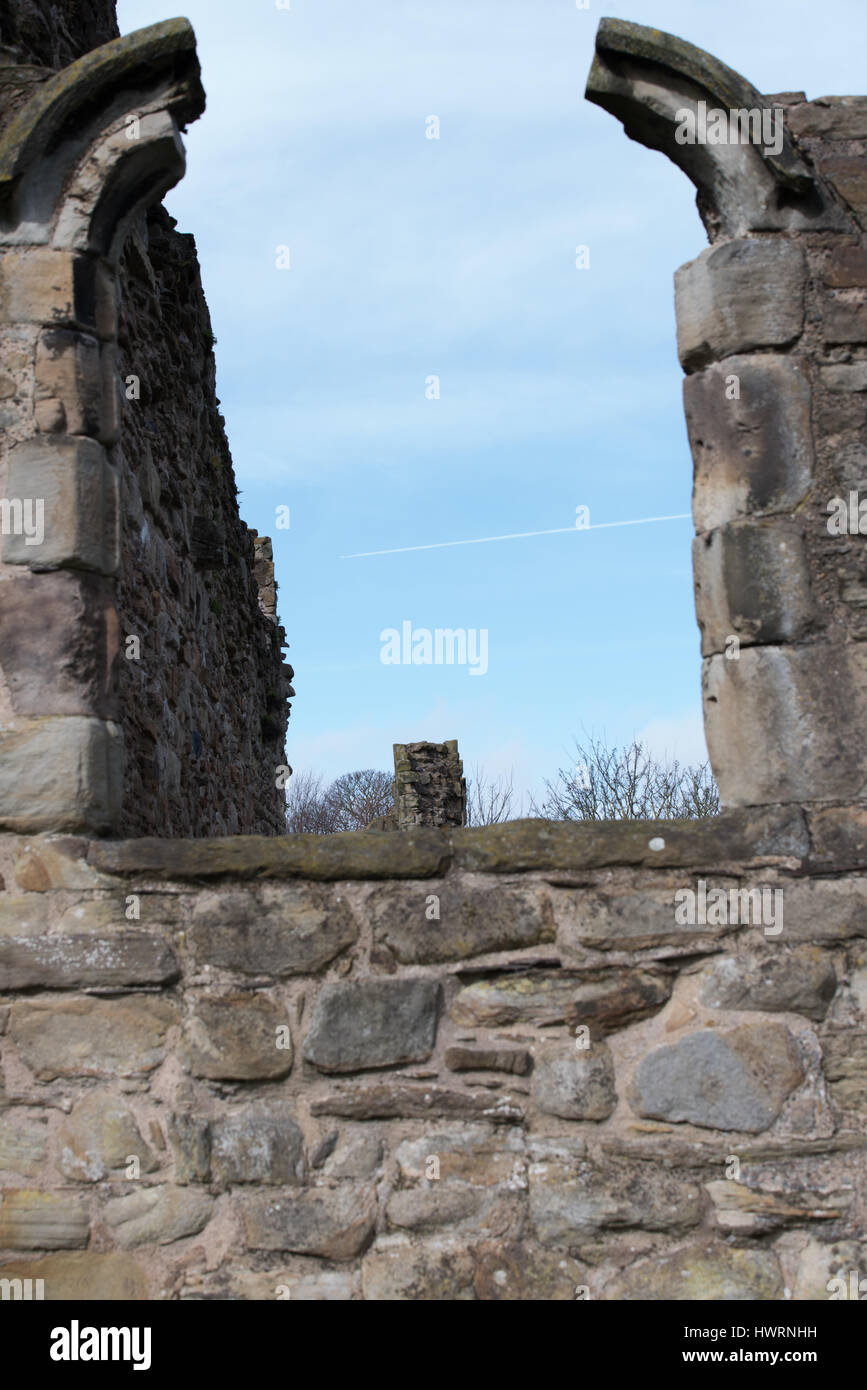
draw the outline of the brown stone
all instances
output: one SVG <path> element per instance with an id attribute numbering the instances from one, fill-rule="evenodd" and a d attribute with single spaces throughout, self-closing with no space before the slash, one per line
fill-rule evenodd
<path id="1" fill-rule="evenodd" d="M 130 996 L 117 1000 L 82 998 L 26 1001 L 13 1004 L 10 1017 L 9 1034 L 23 1061 L 41 1081 L 67 1076 L 130 1077 L 146 1074 L 159 1065 L 166 1055 L 168 1030 L 177 1022 L 176 1009 L 166 1001 L 146 996 Z"/>
<path id="2" fill-rule="evenodd" d="M 421 882 L 416 885 L 389 885 L 375 890 L 366 905 L 373 919 L 375 940 L 403 964 L 438 963 L 496 951 L 526 947 L 554 940 L 554 927 L 549 896 L 541 886 L 525 886 L 464 878 L 433 883 Z M 428 917 L 431 895 L 435 896 L 436 917 Z"/>
<path id="3" fill-rule="evenodd" d="M 122 1254 L 87 1251 L 78 1253 L 63 1253 L 27 1261 L 16 1260 L 0 1265 L 0 1279 L 30 1279 L 43 1281 L 45 1301 L 75 1302 L 80 1301 L 120 1302 L 145 1301 L 150 1297 L 146 1271 L 131 1258 Z"/>
<path id="4" fill-rule="evenodd" d="M 456 1045 L 446 1049 L 444 1058 L 447 1068 L 457 1072 L 483 1070 L 490 1070 L 520 1075 L 525 1075 L 529 1073 L 532 1063 L 531 1053 L 526 1049 L 510 1047 L 492 1047 L 482 1048 Z"/>
<path id="5" fill-rule="evenodd" d="M 668 978 L 645 971 L 620 969 L 611 973 L 571 974 L 564 971 L 505 974 L 467 986 L 457 996 L 451 1008 L 451 1018 L 463 1027 L 496 1027 L 515 1023 L 542 1025 L 565 1023 L 571 1026 L 587 1025 L 595 1035 L 607 1034 L 653 1013 L 666 1002 L 671 992 L 671 982 Z"/>
<path id="6" fill-rule="evenodd" d="M 366 1248 L 373 1233 L 376 1217 L 376 1192 L 372 1186 L 357 1187 L 344 1183 L 334 1189 L 311 1189 L 299 1194 L 252 1194 L 241 1199 L 241 1211 L 247 1245 L 250 1249 L 287 1251 L 337 1260 L 350 1260 Z"/>
<path id="7" fill-rule="evenodd" d="M 347 1086 L 311 1101 L 311 1114 L 342 1116 L 349 1119 L 435 1118 L 462 1118 L 484 1120 L 499 1124 L 523 1123 L 524 1109 L 515 1097 L 498 1093 L 492 1095 L 448 1088 L 437 1085 L 405 1082 L 384 1082 L 377 1084 Z"/>
<path id="8" fill-rule="evenodd" d="M 241 1080 L 275 1078 L 287 1075 L 292 1067 L 293 1056 L 286 1012 L 264 995 L 235 994 L 229 996 L 198 999 L 192 1017 L 185 1026 L 185 1044 L 193 1072 L 197 1075 L 214 1079 L 236 1079 Z"/>
<path id="9" fill-rule="evenodd" d="M 348 904 L 337 892 L 312 885 L 290 885 L 238 891 L 223 890 L 204 894 L 197 900 L 189 935 L 194 959 L 198 967 L 204 965 L 246 973 L 278 976 L 316 972 L 357 939 L 358 928 Z"/>
<path id="10" fill-rule="evenodd" d="M 53 989 L 122 985 L 168 984 L 177 978 L 180 969 L 174 952 L 157 934 L 120 929 L 111 935 L 97 935 L 93 933 L 63 934 L 16 937 L 8 936 L 0 937 L 0 989 L 17 990 L 38 986 Z"/>
<path id="11" fill-rule="evenodd" d="M 119 646 L 118 616 L 109 584 L 101 577 L 68 571 L 18 574 L 4 584 L 0 618 L 0 659 L 15 713 L 26 715 L 111 715 L 113 708 L 113 669 Z M 39 612 L 39 623 L 34 622 L 34 613 Z"/>
<path id="12" fill-rule="evenodd" d="M 57 1193 L 32 1189 L 6 1188 L 0 1195 L 0 1248 L 53 1250 L 82 1248 L 87 1245 L 90 1225 L 86 1210 L 79 1198 Z"/>

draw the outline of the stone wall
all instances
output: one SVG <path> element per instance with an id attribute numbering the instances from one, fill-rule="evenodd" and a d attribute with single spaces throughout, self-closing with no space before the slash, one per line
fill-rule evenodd
<path id="1" fill-rule="evenodd" d="M 0 843 L 0 1043 L 3 1085 L 0 1102 L 0 1277 L 44 1278 L 46 1298 L 257 1299 L 828 1299 L 831 1279 L 867 1275 L 863 1237 L 867 1212 L 867 843 L 862 812 L 779 809 L 692 823 L 560 825 L 532 821 L 479 830 L 419 829 L 398 834 L 110 842 L 8 837 Z"/>
<path id="2" fill-rule="evenodd" d="M 173 21 L 86 51 L 114 31 L 113 10 L 56 4 L 50 10 L 7 5 L 0 76 L 0 193 L 3 257 L 0 315 L 0 401 L 4 440 L 0 460 L 7 506 L 0 571 L 0 718 L 0 823 L 12 828 L 169 835 L 282 833 L 286 821 L 277 772 L 282 765 L 292 670 L 281 659 L 286 636 L 277 623 L 272 567 L 261 603 L 254 538 L 239 518 L 233 469 L 215 390 L 213 338 L 192 236 L 180 234 L 157 200 L 184 172 L 180 129 L 204 107 L 192 32 L 185 21 Z M 13 507 L 30 516 L 44 506 L 43 535 L 25 533 Z M 74 29 L 83 55 L 59 73 L 33 63 L 70 62 Z"/>

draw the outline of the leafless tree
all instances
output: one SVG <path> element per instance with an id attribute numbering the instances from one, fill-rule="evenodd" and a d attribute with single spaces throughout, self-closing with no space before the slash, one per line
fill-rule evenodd
<path id="1" fill-rule="evenodd" d="M 287 788 L 286 808 L 286 827 L 288 833 L 328 834 L 343 831 L 363 829 L 372 820 L 393 810 L 392 775 L 372 768 L 344 774 L 327 785 L 323 777 L 309 771 L 292 775 Z"/>
<path id="2" fill-rule="evenodd" d="M 533 802 L 533 813 L 549 819 L 566 820 L 654 819 L 690 819 L 719 814 L 719 795 L 708 763 L 683 767 L 677 760 L 659 761 L 637 740 L 628 746 L 608 748 L 599 739 L 589 739 L 585 745 L 576 740 L 575 761 L 573 767 L 560 769 L 555 782 L 545 781 L 546 794 L 540 807 Z"/>
<path id="3" fill-rule="evenodd" d="M 481 826 L 494 824 L 513 819 L 514 790 L 513 785 L 513 772 L 507 777 L 503 774 L 495 778 L 490 778 L 476 765 L 473 770 L 473 774 L 467 783 L 467 818 L 466 822 L 468 826 Z"/>

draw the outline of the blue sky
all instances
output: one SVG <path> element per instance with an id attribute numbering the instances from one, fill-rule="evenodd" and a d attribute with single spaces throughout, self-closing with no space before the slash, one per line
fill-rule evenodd
<path id="1" fill-rule="evenodd" d="M 689 181 L 661 155 L 627 140 L 618 122 L 582 98 L 599 18 L 606 13 L 668 30 L 711 51 L 767 93 L 803 88 L 809 97 L 864 90 L 865 1 L 747 0 L 640 0 L 579 10 L 572 0 L 336 0 L 190 0 L 185 11 L 196 31 L 209 107 L 187 134 L 188 175 L 166 201 L 181 230 L 195 233 L 216 338 L 217 375 L 246 522 L 274 539 L 279 609 L 297 676 L 287 750 L 292 767 L 334 775 L 363 765 L 390 768 L 393 742 L 458 738 L 465 768 L 514 773 L 516 789 L 535 792 L 568 760 L 573 737 L 586 732 L 618 743 L 642 736 L 658 752 L 703 761 L 699 643 L 691 583 L 691 520 L 576 532 L 575 508 L 586 504 L 593 524 L 690 512 L 691 476 L 675 344 L 672 272 L 707 246 Z M 414 627 L 488 630 L 488 671 L 473 677 L 466 666 L 382 664 L 380 633 L 410 620 Z M 353 553 L 562 527 L 563 534 L 355 559 Z M 119 0 L 122 33 L 172 16 L 166 0 Z M 576 246 L 589 247 L 589 269 L 576 270 Z M 276 530 L 277 508 L 290 507 L 290 529 Z M 425 398 L 430 376 L 440 377 L 440 399 Z M 439 140 L 425 138 L 431 115 L 439 117 Z M 277 248 L 287 246 L 290 268 L 277 268 Z"/>

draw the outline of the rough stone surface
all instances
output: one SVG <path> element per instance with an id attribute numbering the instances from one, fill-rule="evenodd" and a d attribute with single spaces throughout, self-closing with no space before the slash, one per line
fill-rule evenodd
<path id="1" fill-rule="evenodd" d="M 754 239 L 736 240 L 709 248 L 675 273 L 675 293 L 679 357 L 684 370 L 693 371 L 714 361 L 756 348 L 788 345 L 800 335 L 803 326 L 806 265 L 802 249 L 794 242 L 780 238 L 773 241 Z"/>
<path id="2" fill-rule="evenodd" d="M 109 1199 L 105 1205 L 105 1220 L 118 1244 L 124 1249 L 149 1244 L 169 1244 L 202 1231 L 212 1215 L 215 1200 L 208 1194 L 181 1187 L 160 1186 L 140 1189 L 125 1196 Z"/>
<path id="3" fill-rule="evenodd" d="M 174 952 L 159 936 L 151 933 L 118 929 L 112 936 L 101 936 L 90 933 L 0 938 L 0 989 L 17 990 L 38 986 L 59 989 L 113 985 L 165 984 L 178 977 L 178 964 Z"/>
<path id="4" fill-rule="evenodd" d="M 261 1104 L 226 1112 L 210 1124 L 211 1175 L 213 1180 L 221 1184 L 256 1183 L 289 1185 L 302 1181 L 304 1173 L 303 1135 L 286 1107 Z"/>
<path id="5" fill-rule="evenodd" d="M 778 1260 L 771 1250 L 731 1248 L 720 1242 L 716 1244 L 695 1244 L 667 1254 L 661 1254 L 639 1262 L 606 1285 L 603 1297 L 610 1300 L 694 1301 L 756 1301 L 777 1300 L 783 1298 L 783 1283 Z"/>
<path id="6" fill-rule="evenodd" d="M 303 1047 L 303 1056 L 321 1071 L 332 1073 L 349 1072 L 421 1061 L 430 1056 L 435 1043 L 441 988 L 436 982 L 424 980 L 343 981 L 325 985 L 319 995 Z"/>
<path id="7" fill-rule="evenodd" d="M 217 1079 L 244 1080 L 285 1076 L 291 1070 L 293 1057 L 287 1017 L 280 1007 L 264 996 L 238 994 L 217 998 L 202 998 L 196 1004 L 194 1013 L 185 1026 L 185 1043 L 192 1069 L 196 1075 Z"/>
<path id="8" fill-rule="evenodd" d="M 150 1296 L 148 1279 L 144 1268 L 132 1258 L 120 1253 L 101 1253 L 89 1251 L 61 1253 L 27 1261 L 13 1260 L 0 1263 L 0 1278 L 42 1279 L 45 1301 L 115 1301 L 126 1302 L 147 1300 Z"/>
<path id="9" fill-rule="evenodd" d="M 99 1182 L 112 1173 L 119 1175 L 127 1168 L 132 1158 L 138 1159 L 140 1172 L 147 1173 L 157 1168 L 158 1164 L 141 1134 L 133 1113 L 125 1102 L 102 1091 L 85 1096 L 61 1125 L 58 1136 L 58 1165 L 66 1177 L 74 1181 Z"/>
<path id="10" fill-rule="evenodd" d="M 0 1195 L 0 1248 L 16 1249 L 53 1250 L 82 1248 L 88 1243 L 89 1221 L 86 1210 L 80 1199 L 74 1196 L 32 1189 L 19 1189 L 8 1187 Z"/>
<path id="11" fill-rule="evenodd" d="M 757 1133 L 767 1129 L 777 1117 L 787 1096 L 804 1078 L 803 1067 L 790 1032 L 781 1024 L 757 1023 L 724 1030 L 696 1031 L 675 1044 L 655 1049 L 638 1064 L 630 1099 L 638 1113 L 673 1122 L 687 1122 L 710 1128 Z"/>
<path id="12" fill-rule="evenodd" d="M 594 977 L 560 972 L 504 975 L 468 986 L 459 993 L 450 1010 L 452 1020 L 463 1026 L 501 1026 L 514 1023 L 545 1025 L 565 1023 L 571 1026 L 582 1024 L 601 1034 L 623 1027 L 656 1011 L 669 997 L 672 985 L 664 976 L 633 970 L 618 970 Z"/>
<path id="13" fill-rule="evenodd" d="M 42 1080 L 79 1076 L 106 1077 L 143 1075 L 153 1070 L 165 1058 L 168 1031 L 177 1021 L 176 1009 L 168 1002 L 147 996 L 130 996 L 120 1000 L 80 998 L 15 1003 L 11 1009 L 9 1032 L 23 1062 Z"/>
<path id="14" fill-rule="evenodd" d="M 250 1249 L 292 1251 L 299 1254 L 316 1255 L 335 1260 L 351 1259 L 365 1249 L 373 1233 L 376 1213 L 376 1194 L 372 1187 L 343 1184 L 335 1189 L 312 1189 L 299 1194 L 265 1194 L 245 1197 L 241 1206 L 247 1244 Z"/>
<path id="15" fill-rule="evenodd" d="M 357 939 L 358 929 L 350 909 L 340 895 L 306 885 L 289 885 L 274 890 L 206 893 L 200 897 L 194 910 L 190 939 L 195 964 L 251 974 L 281 976 L 317 971 Z"/>
<path id="16" fill-rule="evenodd" d="M 705 1007 L 734 1010 L 792 1011 L 818 1021 L 824 1018 L 837 985 L 833 963 L 824 951 L 816 947 L 804 946 L 785 953 L 773 953 L 760 957 L 754 955 L 718 958 L 708 967 L 700 998 Z"/>
<path id="17" fill-rule="evenodd" d="M 376 940 L 404 964 L 438 963 L 506 949 L 517 949 L 554 940 L 554 926 L 549 895 L 542 889 L 499 884 L 445 881 L 407 885 L 398 895 L 390 888 L 375 891 L 368 901 Z"/>
<path id="18" fill-rule="evenodd" d="M 581 1051 L 574 1048 L 537 1056 L 532 1089 L 533 1098 L 540 1111 L 567 1119 L 604 1120 L 613 1112 L 616 1102 L 614 1065 L 609 1047 L 598 1042 Z"/>

